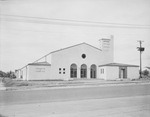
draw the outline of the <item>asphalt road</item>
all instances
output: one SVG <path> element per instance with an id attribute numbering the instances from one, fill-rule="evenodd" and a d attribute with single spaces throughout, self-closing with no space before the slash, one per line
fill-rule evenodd
<path id="1" fill-rule="evenodd" d="M 2 117 L 150 117 L 150 95 L 146 95 L 142 96 L 137 96 L 123 97 L 115 98 L 95 99 L 79 100 L 67 101 L 57 102 L 39 103 L 11 105 L 8 105 L 0 106 L 0 116 L 3 115 Z"/>
<path id="2" fill-rule="evenodd" d="M 69 88 L 52 89 L 38 90 L 34 90 L 16 91 L 0 91 L 0 105 L 4 105 L 30 103 L 37 103 L 48 102 L 52 102 L 73 100 L 77 100 L 94 99 L 112 98 L 119 97 L 126 97 L 135 96 L 146 95 L 150 95 L 150 84 L 137 84 L 133 85 L 124 85 L 106 86 L 87 87 Z"/>

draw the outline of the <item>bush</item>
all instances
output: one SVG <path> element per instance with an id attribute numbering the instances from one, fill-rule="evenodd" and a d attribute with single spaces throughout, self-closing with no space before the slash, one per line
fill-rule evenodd
<path id="1" fill-rule="evenodd" d="M 8 78 L 3 78 L 2 82 L 3 82 L 5 87 L 10 87 L 14 85 L 14 81 L 12 79 Z"/>
<path id="2" fill-rule="evenodd" d="M 149 75 L 149 71 L 148 70 L 144 70 L 143 73 L 143 75 L 148 76 Z"/>

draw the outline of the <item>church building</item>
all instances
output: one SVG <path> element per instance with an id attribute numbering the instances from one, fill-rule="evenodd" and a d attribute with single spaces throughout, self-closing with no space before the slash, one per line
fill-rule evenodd
<path id="1" fill-rule="evenodd" d="M 139 67 L 135 65 L 131 65 L 114 63 L 114 49 L 113 36 L 109 37 L 111 38 L 104 38 L 100 39 L 100 47 L 98 48 L 86 43 L 82 43 L 65 48 L 51 52 L 48 54 L 42 57 L 36 61 L 32 63 L 30 63 L 22 68 L 18 70 L 16 70 L 16 74 L 17 78 L 24 80 L 60 80 L 83 79 L 96 79 L 115 80 L 119 78 L 125 78 L 123 79 L 131 78 L 129 79 L 135 78 L 133 79 L 138 78 L 139 72 Z M 44 59 L 43 62 L 39 60 Z M 51 58 L 48 61 L 47 58 Z"/>

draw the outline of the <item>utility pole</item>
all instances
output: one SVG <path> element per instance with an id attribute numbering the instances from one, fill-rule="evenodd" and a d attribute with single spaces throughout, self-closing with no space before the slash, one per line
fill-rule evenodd
<path id="1" fill-rule="evenodd" d="M 140 70 L 139 75 L 140 73 L 140 78 L 142 78 L 142 52 L 143 52 L 145 48 L 143 47 L 142 46 L 142 42 L 143 42 L 145 41 L 138 40 L 138 41 L 140 45 L 140 47 L 137 47 L 138 51 L 140 51 Z"/>

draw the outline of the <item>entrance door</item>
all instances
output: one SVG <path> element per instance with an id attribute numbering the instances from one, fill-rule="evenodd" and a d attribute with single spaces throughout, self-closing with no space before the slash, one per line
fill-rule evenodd
<path id="1" fill-rule="evenodd" d="M 96 65 L 92 64 L 94 65 L 91 65 L 90 70 L 90 77 L 92 78 L 96 78 Z"/>
<path id="2" fill-rule="evenodd" d="M 72 64 L 70 67 L 70 77 L 73 78 L 77 78 L 77 65 L 76 64 Z"/>
<path id="3" fill-rule="evenodd" d="M 81 67 L 81 73 L 80 71 L 81 78 L 87 78 L 87 66 L 84 64 L 82 64 Z"/>
<path id="4" fill-rule="evenodd" d="M 121 69 L 121 78 L 125 78 L 125 69 Z"/>
<path id="5" fill-rule="evenodd" d="M 127 77 L 127 68 L 126 67 L 122 67 L 121 69 L 120 67 L 120 78 L 126 79 Z"/>

